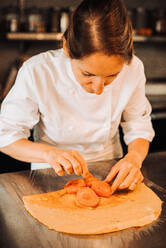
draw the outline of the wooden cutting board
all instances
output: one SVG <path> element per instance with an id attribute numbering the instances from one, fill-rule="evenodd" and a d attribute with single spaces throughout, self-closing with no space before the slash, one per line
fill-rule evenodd
<path id="1" fill-rule="evenodd" d="M 34 218 L 51 229 L 61 232 L 75 234 L 99 234 L 117 231 L 131 227 L 138 227 L 146 225 L 156 220 L 160 216 L 162 202 L 158 196 L 149 188 L 142 183 L 133 191 L 117 193 L 108 198 L 100 198 L 99 205 L 95 208 L 88 208 L 77 206 L 75 199 L 75 194 L 66 194 L 64 189 L 49 193 L 33 195 L 23 197 L 23 200 L 25 208 Z"/>

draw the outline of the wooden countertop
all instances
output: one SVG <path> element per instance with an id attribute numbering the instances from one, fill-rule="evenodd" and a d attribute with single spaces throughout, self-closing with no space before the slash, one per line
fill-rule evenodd
<path id="1" fill-rule="evenodd" d="M 69 235 L 50 230 L 33 218 L 25 211 L 22 200 L 22 196 L 33 194 L 58 190 L 62 188 L 67 181 L 78 177 L 73 175 L 61 177 L 56 176 L 52 169 L 42 169 L 44 170 L 32 171 L 24 171 L 12 173 L 8 173 L 0 174 L 0 248 L 38 248 L 42 247 L 49 248 L 110 248 L 145 248 L 165 248 L 166 240 L 165 230 L 166 228 L 166 208 L 164 203 L 163 208 L 163 212 L 161 218 L 161 224 L 155 225 L 152 224 L 142 228 L 132 228 L 118 232 L 102 235 L 85 236 L 77 235 Z M 149 155 L 144 164 L 143 169 L 144 175 L 154 181 L 154 183 L 146 179 L 146 184 L 154 190 L 164 202 L 166 198 L 166 191 L 162 187 L 166 187 L 166 152 Z M 95 163 L 96 170 L 94 170 L 94 163 L 89 164 L 89 168 L 93 175 L 102 180 L 108 173 L 110 169 L 116 162 L 115 160 L 113 161 L 101 162 Z"/>

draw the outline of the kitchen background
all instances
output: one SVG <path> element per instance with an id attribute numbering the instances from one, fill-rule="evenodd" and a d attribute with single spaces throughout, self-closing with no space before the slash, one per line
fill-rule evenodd
<path id="1" fill-rule="evenodd" d="M 14 82 L 17 72 L 23 61 L 31 56 L 44 51 L 61 47 L 61 35 L 67 27 L 69 17 L 75 7 L 79 4 L 80 0 L 35 0 L 6 0 L 0 2 L 0 90 L 0 101 L 2 101 Z M 152 105 L 152 120 L 156 135 L 150 147 L 150 152 L 153 152 L 166 150 L 166 89 L 166 0 L 124 0 L 135 31 L 134 41 L 135 53 L 144 63 L 147 80 L 146 91 L 147 96 Z M 1 153 L 0 154 L 0 173 L 16 171 L 25 169 L 29 169 L 30 164 L 17 161 Z M 127 148 L 124 145 L 124 150 Z"/>

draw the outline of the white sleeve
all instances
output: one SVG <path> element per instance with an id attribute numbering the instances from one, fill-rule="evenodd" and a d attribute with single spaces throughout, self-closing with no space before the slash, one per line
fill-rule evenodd
<path id="1" fill-rule="evenodd" d="M 123 130 L 124 136 L 124 140 L 127 145 L 135 139 L 138 138 L 142 138 L 146 139 L 151 142 L 154 136 L 154 131 L 152 125 L 151 118 L 150 114 L 152 109 L 150 104 L 148 100 L 145 95 L 145 83 L 146 81 L 144 73 L 144 68 L 142 63 L 139 69 L 139 75 L 137 87 L 129 100 L 123 112 L 122 117 L 121 125 Z"/>
<path id="2" fill-rule="evenodd" d="M 6 146 L 22 138 L 28 138 L 30 135 L 30 129 L 32 129 L 34 125 L 38 123 L 39 119 L 38 105 L 36 101 L 37 100 L 32 86 L 33 84 L 30 73 L 24 64 L 19 71 L 14 85 L 4 100 L 1 107 L 0 120 L 0 147 Z"/>

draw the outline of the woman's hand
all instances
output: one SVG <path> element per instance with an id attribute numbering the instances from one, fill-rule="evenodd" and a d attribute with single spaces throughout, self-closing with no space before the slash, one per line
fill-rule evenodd
<path id="1" fill-rule="evenodd" d="M 86 163 L 84 159 L 77 151 L 69 150 L 58 149 L 53 147 L 54 148 L 50 148 L 44 155 L 45 161 L 50 164 L 55 171 L 59 176 L 63 176 L 65 173 L 66 172 L 68 174 L 72 174 L 73 172 L 77 175 L 81 175 L 83 171 L 83 169 L 86 165 Z"/>
<path id="2" fill-rule="evenodd" d="M 115 179 L 113 182 L 111 187 L 113 192 L 114 192 L 118 189 L 125 189 L 134 190 L 138 184 L 142 182 L 144 178 L 140 169 L 142 165 L 142 162 L 140 158 L 138 153 L 133 152 L 129 152 L 126 156 L 113 166 L 113 167 L 108 175 L 105 180 L 105 182 L 110 183 L 115 177 Z"/>

